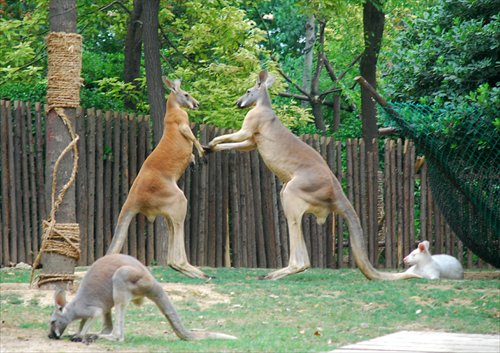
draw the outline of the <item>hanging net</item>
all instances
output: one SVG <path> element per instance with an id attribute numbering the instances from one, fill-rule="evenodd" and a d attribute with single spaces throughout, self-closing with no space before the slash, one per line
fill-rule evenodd
<path id="1" fill-rule="evenodd" d="M 482 259 L 498 268 L 500 264 L 500 246 L 499 242 L 500 228 L 500 132 L 493 122 L 496 117 L 488 117 L 474 109 L 457 111 L 433 108 L 427 106 L 404 103 L 392 103 L 383 108 L 390 119 L 395 122 L 404 135 L 413 139 L 420 152 L 425 154 L 428 165 L 431 189 L 436 202 L 451 228 L 467 247 Z"/>

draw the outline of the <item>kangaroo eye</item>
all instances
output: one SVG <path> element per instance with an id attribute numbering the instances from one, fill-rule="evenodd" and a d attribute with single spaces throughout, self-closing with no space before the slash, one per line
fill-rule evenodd
<path id="1" fill-rule="evenodd" d="M 247 94 L 250 94 L 252 92 L 249 90 L 248 89 Z"/>
<path id="2" fill-rule="evenodd" d="M 186 93 L 184 96 L 187 98 L 189 95 Z"/>

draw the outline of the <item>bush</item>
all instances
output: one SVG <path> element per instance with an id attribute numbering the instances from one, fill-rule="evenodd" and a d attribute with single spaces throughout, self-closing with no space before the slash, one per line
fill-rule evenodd
<path id="1" fill-rule="evenodd" d="M 493 108 L 498 109 L 498 85 L 500 81 L 500 73 L 497 66 L 500 55 L 500 3 L 495 0 L 444 0 L 412 21 L 404 24 L 404 29 L 396 40 L 396 49 L 389 57 L 390 74 L 385 78 L 385 91 L 394 101 L 410 101 L 414 103 L 435 104 L 442 106 L 449 102 L 459 105 L 471 103 L 475 106 L 480 106 L 490 112 L 489 104 L 497 102 Z"/>

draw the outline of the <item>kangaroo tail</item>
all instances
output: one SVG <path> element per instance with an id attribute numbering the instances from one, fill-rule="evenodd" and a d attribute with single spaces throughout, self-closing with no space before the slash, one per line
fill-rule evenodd
<path id="1" fill-rule="evenodd" d="M 337 209 L 336 211 L 344 217 L 347 222 L 350 236 L 350 243 L 356 265 L 367 279 L 374 280 L 394 280 L 416 278 L 422 278 L 415 274 L 403 272 L 404 273 L 397 273 L 381 272 L 375 269 L 370 262 L 367 255 L 362 229 L 359 218 L 349 201 L 346 198 L 343 209 Z"/>
<path id="2" fill-rule="evenodd" d="M 237 337 L 222 333 L 203 331 L 193 331 L 184 327 L 175 308 L 166 294 L 163 290 L 160 285 L 156 284 L 151 290 L 151 292 L 148 296 L 159 308 L 171 325 L 176 335 L 180 338 L 184 340 L 218 339 L 237 339 Z"/>
<path id="3" fill-rule="evenodd" d="M 126 201 L 120 212 L 117 223 L 111 243 L 107 251 L 106 255 L 118 253 L 120 252 L 127 237 L 128 228 L 132 219 L 136 214 L 137 212 L 130 210 L 127 206 Z"/>

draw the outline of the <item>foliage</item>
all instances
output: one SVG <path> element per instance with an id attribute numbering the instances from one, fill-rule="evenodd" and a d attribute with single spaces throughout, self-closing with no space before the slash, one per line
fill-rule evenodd
<path id="1" fill-rule="evenodd" d="M 284 88 L 282 79 L 276 74 L 275 65 L 269 58 L 269 52 L 262 45 L 266 34 L 256 26 L 255 22 L 246 18 L 246 13 L 231 2 L 232 1 L 207 1 L 202 4 L 198 1 L 186 1 L 171 9 L 163 8 L 160 12 L 160 22 L 164 28 L 171 46 L 164 50 L 164 56 L 168 58 L 171 69 L 170 76 L 181 78 L 183 82 L 183 87 L 195 96 L 201 103 L 199 111 L 189 114 L 194 121 L 208 123 L 227 128 L 239 128 L 245 113 L 237 110 L 234 103 L 247 89 L 255 84 L 256 76 L 263 66 L 276 75 L 278 79 L 272 89 L 274 93 Z M 280 118 L 292 126 L 299 125 L 308 119 L 308 113 L 294 104 L 291 110 L 281 110 Z M 176 16 L 177 12 L 182 12 L 185 16 Z M 170 27 L 176 31 L 167 31 Z"/>
<path id="2" fill-rule="evenodd" d="M 263 0 L 255 2 L 246 0 L 174 1 L 161 0 L 159 13 L 161 28 L 160 34 L 162 57 L 164 61 L 164 75 L 183 79 L 183 86 L 202 102 L 201 109 L 192 114 L 193 120 L 230 128 L 239 128 L 245 112 L 237 110 L 232 103 L 254 82 L 256 73 L 265 66 L 277 75 L 278 81 L 273 89 L 274 105 L 281 119 L 296 133 L 317 132 L 311 121 L 311 113 L 297 101 L 277 97 L 276 92 L 290 89 L 276 72 L 277 59 L 281 68 L 297 83 L 302 81 L 304 23 L 308 15 L 314 13 L 320 20 L 327 20 L 325 51 L 337 74 L 345 70 L 349 64 L 362 51 L 362 1 L 275 1 Z M 124 110 L 124 98 L 131 97 L 136 102 L 140 113 L 148 112 L 147 96 L 143 80 L 135 91 L 123 82 L 123 49 L 129 12 L 134 4 L 132 0 L 119 2 L 78 0 L 78 32 L 84 36 L 83 69 L 84 86 L 81 91 L 81 106 L 103 109 Z M 44 37 L 47 33 L 48 0 L 29 0 L 18 2 L 9 0 L 0 21 L 0 31 L 6 33 L 6 39 L 0 43 L 0 92 L 4 98 L 13 93 L 12 98 L 27 97 L 33 100 L 43 100 L 46 69 L 46 59 Z M 351 136 L 359 132 L 358 125 L 359 88 L 352 89 L 353 79 L 358 73 L 354 66 L 339 83 L 342 93 L 342 106 L 347 109 L 343 112 L 340 136 Z M 385 3 L 391 14 L 388 28 L 395 28 L 416 9 L 432 0 L 414 0 L 407 4 L 394 0 Z M 333 85 L 324 69 L 320 77 L 320 90 L 326 90 Z M 330 107 L 324 107 L 324 114 L 330 124 L 332 114 Z M 21 92 L 32 85 L 38 88 L 33 92 Z M 393 50 L 394 46 L 387 46 L 386 50 Z M 398 15 L 392 16 L 395 8 Z"/>
<path id="3" fill-rule="evenodd" d="M 0 42 L 0 86 L 9 83 L 17 82 L 28 84 L 40 83 L 45 74 L 46 60 L 46 46 L 42 38 L 47 34 L 48 30 L 46 18 L 47 16 L 47 1 L 27 1 L 22 4 L 12 5 L 4 10 L 5 13 L 0 18 L 0 33 L 2 33 L 2 39 Z"/>
<path id="4" fill-rule="evenodd" d="M 45 102 L 45 97 L 46 93 L 47 85 L 45 80 L 40 79 L 37 83 L 32 84 L 26 83 L 5 83 L 0 86 L 0 99 L 16 100 L 36 102 Z"/>
<path id="5" fill-rule="evenodd" d="M 425 113 L 433 117 L 431 122 L 414 126 L 418 131 L 414 132 L 440 139 L 453 149 L 467 149 L 470 142 L 485 160 L 496 153 L 498 134 L 489 134 L 496 129 L 499 133 L 498 118 L 500 110 L 500 75 L 498 69 L 498 64 L 500 57 L 500 4 L 493 0 L 462 0 L 458 1 L 442 0 L 421 15 L 405 23 L 396 39 L 398 49 L 392 52 L 385 67 L 389 72 L 384 80 L 385 84 L 384 88 L 392 100 L 426 104 L 431 108 Z M 478 126 L 484 126 L 484 130 L 476 131 Z M 470 156 L 473 150 L 468 150 L 465 154 Z"/>
<path id="6" fill-rule="evenodd" d="M 458 1 L 442 0 L 428 11 L 404 24 L 396 41 L 397 50 L 393 51 L 386 68 L 390 72 L 387 76 L 385 90 L 393 100 L 408 100 L 414 102 L 444 106 L 447 102 L 456 105 L 469 104 L 485 109 L 485 114 L 492 113 L 499 108 L 497 87 L 500 80 L 498 65 L 500 54 L 500 4 L 494 0 L 462 0 Z"/>

